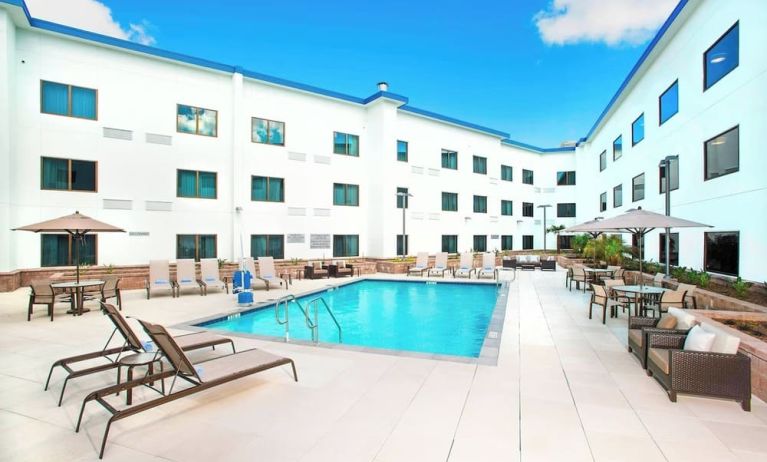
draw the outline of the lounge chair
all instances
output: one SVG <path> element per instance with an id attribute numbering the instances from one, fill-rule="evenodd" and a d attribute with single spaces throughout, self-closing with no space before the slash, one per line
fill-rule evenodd
<path id="1" fill-rule="evenodd" d="M 267 291 L 270 289 L 272 284 L 277 283 L 280 285 L 285 285 L 285 289 L 287 290 L 287 282 L 277 276 L 274 264 L 273 257 L 258 257 L 259 271 L 258 279 L 265 283 Z"/>
<path id="2" fill-rule="evenodd" d="M 417 255 L 416 262 L 414 266 L 410 266 L 407 271 L 407 276 L 414 275 L 418 275 L 423 276 L 424 272 L 428 270 L 428 252 L 419 252 Z"/>
<path id="3" fill-rule="evenodd" d="M 471 279 L 472 273 L 476 273 L 476 270 L 473 265 L 474 257 L 473 252 L 463 252 L 460 257 L 459 267 L 454 271 L 454 277 L 465 277 Z"/>
<path id="4" fill-rule="evenodd" d="M 227 294 L 229 293 L 227 283 L 220 279 L 218 260 L 215 258 L 200 259 L 201 282 L 206 296 L 209 288 L 224 288 Z"/>
<path id="5" fill-rule="evenodd" d="M 176 265 L 176 286 L 177 296 L 180 296 L 181 289 L 188 288 L 199 289 L 201 297 L 204 294 L 203 284 L 197 279 L 196 272 L 196 267 L 194 259 L 178 259 Z"/>
<path id="6" fill-rule="evenodd" d="M 304 279 L 312 279 L 329 278 L 330 274 L 329 272 L 329 268 L 324 266 L 321 261 L 316 261 L 304 267 Z"/>
<path id="7" fill-rule="evenodd" d="M 478 279 L 481 279 L 482 277 L 489 276 L 494 279 L 497 277 L 497 272 L 495 266 L 495 254 L 488 252 L 483 254 L 483 260 L 482 267 L 478 270 L 477 275 Z"/>
<path id="8" fill-rule="evenodd" d="M 162 372 L 101 389 L 90 393 L 83 401 L 75 432 L 79 432 L 85 407 L 89 401 L 96 401 L 112 414 L 107 422 L 98 458 L 103 458 L 105 446 L 112 423 L 176 400 L 260 372 L 285 365 L 291 365 L 294 378 L 297 382 L 297 375 L 295 365 L 292 359 L 278 356 L 258 349 L 252 349 L 196 363 L 192 363 L 174 338 L 161 326 L 143 321 L 139 321 L 147 333 L 157 346 L 158 350 L 171 365 L 170 369 Z M 173 378 L 170 387 L 165 395 L 121 409 L 117 409 L 105 401 L 106 397 L 167 378 Z M 179 377 L 192 386 L 174 392 L 173 389 Z"/>
<path id="9" fill-rule="evenodd" d="M 447 263 L 448 259 L 448 252 L 441 252 L 436 255 L 435 266 L 429 269 L 427 275 L 429 276 L 436 275 L 440 275 L 444 278 L 445 273 L 448 269 Z"/>
<path id="10" fill-rule="evenodd" d="M 171 282 L 170 275 L 169 264 L 167 260 L 153 260 L 149 262 L 149 277 L 146 282 L 147 299 L 150 299 L 151 292 L 161 290 L 166 291 L 170 291 L 172 297 L 176 297 L 175 285 Z"/>
<path id="11" fill-rule="evenodd" d="M 53 321 L 54 313 L 54 305 L 57 303 L 69 303 L 73 308 L 71 295 L 65 294 L 56 294 L 49 281 L 45 280 L 33 280 L 30 284 L 31 293 L 30 294 L 28 308 L 28 321 L 31 321 L 34 305 L 46 305 L 48 309 L 48 316 L 50 316 L 50 320 Z"/>
<path id="12" fill-rule="evenodd" d="M 114 329 L 102 349 L 95 352 L 83 354 L 61 359 L 52 364 L 44 389 L 48 389 L 52 374 L 56 367 L 63 367 L 68 373 L 64 380 L 59 399 L 58 405 L 61 406 L 67 383 L 71 379 L 112 369 L 117 367 L 119 357 L 124 353 L 135 353 L 144 351 L 142 343 L 127 321 L 112 304 L 101 303 L 102 310 L 114 325 Z M 183 350 L 188 351 L 211 347 L 215 349 L 216 345 L 229 344 L 234 352 L 235 348 L 232 339 L 206 332 L 201 332 L 180 335 L 175 337 L 176 342 L 180 345 Z M 71 367 L 73 364 L 100 358 L 107 359 L 107 363 L 76 370 Z M 116 333 L 123 339 L 122 345 L 108 348 Z M 114 358 L 110 358 L 114 355 L 118 355 Z"/>

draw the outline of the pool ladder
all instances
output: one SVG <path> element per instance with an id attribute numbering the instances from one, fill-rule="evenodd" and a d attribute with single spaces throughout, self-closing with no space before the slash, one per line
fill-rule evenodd
<path id="1" fill-rule="evenodd" d="M 277 300 L 275 304 L 275 317 L 278 324 L 285 326 L 285 340 L 290 341 L 289 303 L 293 302 L 298 306 L 304 316 L 304 320 L 312 335 L 312 340 L 315 344 L 319 343 L 319 318 L 320 304 L 327 311 L 337 328 L 339 343 L 343 343 L 342 329 L 332 310 L 326 302 L 323 297 L 317 297 L 311 300 L 307 303 L 306 307 L 300 303 L 292 293 Z M 280 316 L 280 307 L 284 305 L 284 321 Z M 313 316 L 311 315 L 313 308 Z"/>

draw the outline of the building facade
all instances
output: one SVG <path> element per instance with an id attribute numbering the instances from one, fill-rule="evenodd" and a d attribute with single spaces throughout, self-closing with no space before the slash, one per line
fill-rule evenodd
<path id="1" fill-rule="evenodd" d="M 134 264 L 158 258 L 213 257 L 235 260 L 244 255 L 272 255 L 278 258 L 390 257 L 401 253 L 515 250 L 556 246 L 556 236 L 544 234 L 544 225 L 568 225 L 636 207 L 662 212 L 658 162 L 667 155 L 679 155 L 678 164 L 672 164 L 672 215 L 711 224 L 714 228 L 678 231 L 673 249 L 679 264 L 760 280 L 765 279 L 758 255 L 767 256 L 767 248 L 758 236 L 766 226 L 764 160 L 756 151 L 757 128 L 766 126 L 767 57 L 758 49 L 767 34 L 758 25 L 767 18 L 767 6 L 756 2 L 681 2 L 589 134 L 574 147 L 543 149 L 508 139 L 507 133 L 419 109 L 384 85 L 364 99 L 255 73 L 241 68 L 155 49 L 31 18 L 22 0 L 0 0 L 0 270 L 68 264 L 72 254 L 68 237 L 15 232 L 11 228 L 78 211 L 126 229 L 127 233 L 94 237 L 86 243 L 86 257 L 91 264 Z M 659 260 L 658 233 L 647 237 L 645 258 Z M 704 87 L 705 62 L 732 63 L 738 61 L 728 72 L 709 68 Z M 403 194 L 407 193 L 405 250 L 401 239 Z M 603 210 L 601 193 L 609 197 Z"/>

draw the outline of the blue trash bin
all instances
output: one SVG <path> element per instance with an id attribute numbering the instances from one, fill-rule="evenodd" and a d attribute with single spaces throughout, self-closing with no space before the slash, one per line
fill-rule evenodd
<path id="1" fill-rule="evenodd" d="M 253 293 L 249 291 L 245 291 L 238 293 L 237 297 L 238 301 L 239 306 L 249 306 L 253 304 Z"/>
<path id="2" fill-rule="evenodd" d="M 249 271 L 242 271 L 238 270 L 233 273 L 233 292 L 236 293 L 242 292 L 244 290 L 249 290 L 251 287 L 252 276 Z"/>

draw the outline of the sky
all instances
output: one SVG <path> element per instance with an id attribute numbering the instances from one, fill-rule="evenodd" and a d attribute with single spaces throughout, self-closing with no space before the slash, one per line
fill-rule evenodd
<path id="1" fill-rule="evenodd" d="M 388 81 L 391 91 L 409 97 L 410 105 L 509 133 L 512 139 L 547 148 L 585 136 L 678 0 L 481 0 L 464 1 L 382 0 L 373 3 L 350 0 L 251 0 L 185 1 L 175 0 L 26 0 L 32 16 L 218 62 L 361 97 L 373 95 L 378 81 Z"/>

